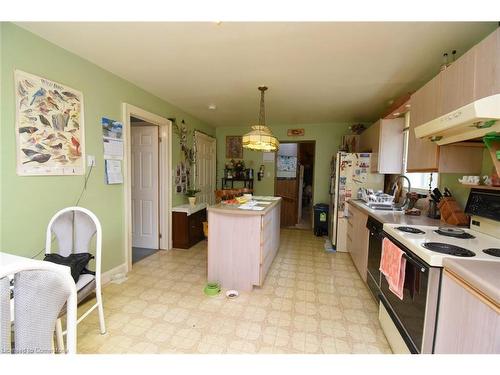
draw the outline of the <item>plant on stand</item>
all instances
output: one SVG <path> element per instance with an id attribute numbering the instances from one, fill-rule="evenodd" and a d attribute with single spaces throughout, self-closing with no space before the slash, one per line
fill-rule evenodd
<path id="1" fill-rule="evenodd" d="M 196 194 L 201 191 L 197 189 L 187 189 L 185 194 L 188 198 L 189 204 L 192 206 L 190 207 L 194 207 L 196 203 Z"/>

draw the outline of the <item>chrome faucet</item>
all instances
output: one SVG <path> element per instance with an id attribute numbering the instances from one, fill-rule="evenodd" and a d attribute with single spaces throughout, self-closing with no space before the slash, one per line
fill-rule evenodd
<path id="1" fill-rule="evenodd" d="M 402 178 L 406 179 L 408 183 L 408 193 L 412 192 L 411 191 L 411 183 L 408 177 L 404 175 L 398 175 L 392 187 L 392 195 L 394 196 L 396 191 L 398 179 Z M 406 194 L 405 197 L 403 204 L 393 205 L 393 208 L 397 210 L 404 210 L 408 208 L 409 207 L 410 199 L 408 198 L 408 194 Z"/>

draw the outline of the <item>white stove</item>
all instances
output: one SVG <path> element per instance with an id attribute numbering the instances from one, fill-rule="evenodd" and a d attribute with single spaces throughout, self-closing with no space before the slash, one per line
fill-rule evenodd
<path id="1" fill-rule="evenodd" d="M 436 327 L 443 260 L 449 258 L 455 258 L 493 262 L 500 262 L 500 258 L 483 251 L 491 248 L 492 252 L 500 252 L 500 191 L 472 189 L 467 202 L 465 212 L 471 216 L 471 227 L 467 229 L 431 226 L 408 226 L 410 232 L 401 230 L 402 224 L 383 224 L 383 228 L 370 226 L 370 245 L 368 257 L 368 284 L 371 290 L 380 299 L 379 320 L 389 342 L 395 352 L 434 353 L 434 338 Z M 392 292 L 386 279 L 379 271 L 379 267 L 383 241 L 384 237 L 389 238 L 401 249 L 406 260 L 403 299 Z"/>
<path id="2" fill-rule="evenodd" d="M 496 262 L 500 262 L 500 258 L 483 252 L 486 249 L 500 249 L 500 239 L 469 229 L 459 229 L 465 235 L 455 234 L 464 237 L 472 236 L 472 238 L 461 238 L 453 237 L 437 233 L 440 227 L 432 226 L 406 226 L 399 224 L 383 224 L 383 231 L 398 241 L 421 259 L 431 266 L 438 267 L 443 267 L 443 259 L 451 257 L 456 259 L 457 255 L 446 254 L 428 249 L 424 246 L 427 243 L 435 243 L 459 246 L 458 253 L 463 252 L 459 249 L 464 249 L 472 252 L 467 254 L 473 256 L 461 256 L 459 257 L 465 259 L 484 260 Z M 401 227 L 407 227 L 419 230 L 424 233 L 410 233 L 397 229 Z"/>

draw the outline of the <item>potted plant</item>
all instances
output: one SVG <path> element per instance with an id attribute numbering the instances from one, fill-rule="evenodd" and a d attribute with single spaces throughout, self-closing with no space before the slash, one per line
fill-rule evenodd
<path id="1" fill-rule="evenodd" d="M 188 198 L 189 204 L 193 207 L 195 206 L 196 202 L 196 194 L 201 191 L 197 189 L 187 189 L 185 194 Z"/>

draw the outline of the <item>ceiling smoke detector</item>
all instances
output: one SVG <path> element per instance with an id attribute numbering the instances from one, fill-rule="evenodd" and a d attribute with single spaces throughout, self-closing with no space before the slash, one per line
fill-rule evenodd
<path id="1" fill-rule="evenodd" d="M 218 107 L 214 104 L 210 104 L 209 106 L 208 104 L 208 109 L 211 110 L 216 110 L 217 108 Z"/>

